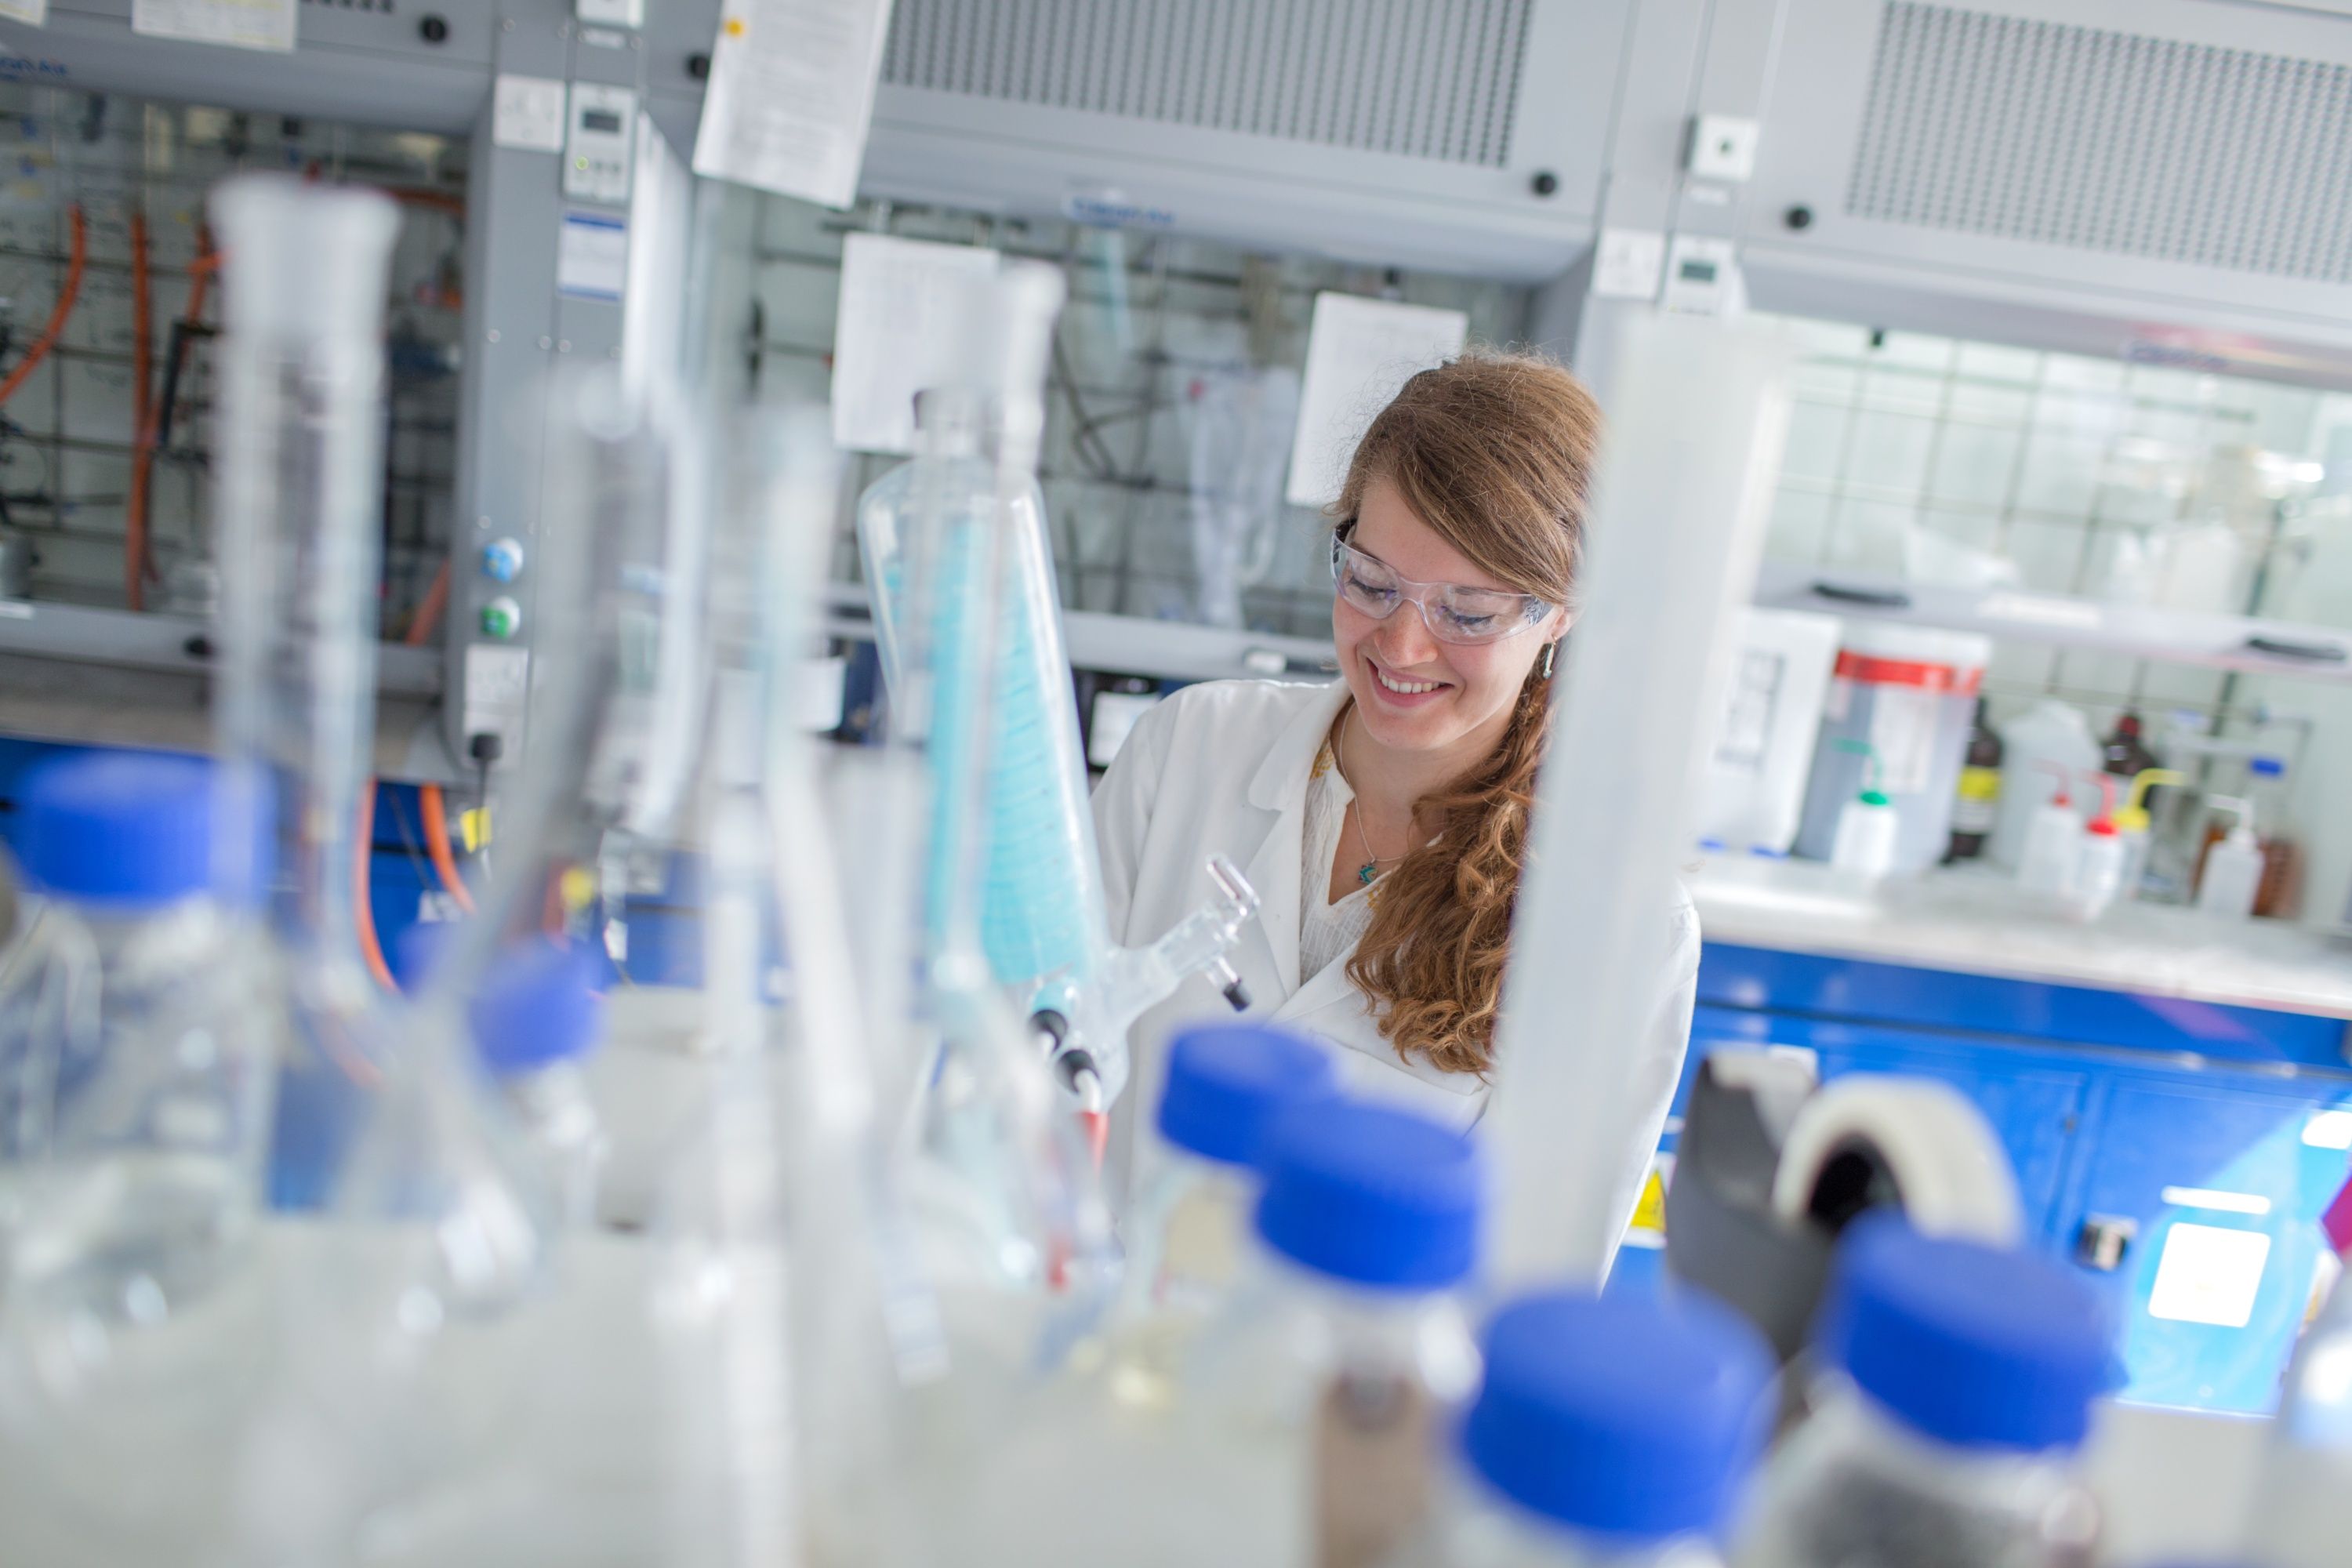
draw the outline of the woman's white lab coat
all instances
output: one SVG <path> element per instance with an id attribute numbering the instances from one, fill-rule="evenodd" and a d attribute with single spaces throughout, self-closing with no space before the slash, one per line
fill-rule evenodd
<path id="1" fill-rule="evenodd" d="M 1139 720 L 1093 796 L 1113 942 L 1129 946 L 1150 943 L 1211 897 L 1206 858 L 1220 851 L 1243 868 L 1262 900 L 1259 917 L 1230 955 L 1251 994 L 1250 1016 L 1269 1018 L 1336 1042 L 1350 1092 L 1393 1100 L 1466 1128 L 1483 1114 L 1488 1091 L 1483 1079 L 1402 1058 L 1381 1035 L 1369 1001 L 1347 977 L 1345 953 L 1302 984 L 1299 973 L 1300 900 L 1321 889 L 1301 884 L 1307 784 L 1313 763 L 1348 691 L 1343 681 L 1323 686 L 1234 679 L 1196 685 L 1178 690 Z M 1695 910 L 1677 887 L 1673 920 L 1660 933 L 1651 1026 L 1627 1047 L 1638 1054 L 1614 1195 L 1621 1218 L 1631 1219 L 1681 1070 L 1695 999 L 1699 936 Z M 1158 1100 L 1167 1040 L 1187 1024 L 1233 1018 L 1234 1011 L 1206 977 L 1196 976 L 1139 1020 L 1130 1035 L 1134 1072 L 1114 1119 L 1113 1190 L 1124 1191 L 1139 1127 L 1148 1127 Z"/>

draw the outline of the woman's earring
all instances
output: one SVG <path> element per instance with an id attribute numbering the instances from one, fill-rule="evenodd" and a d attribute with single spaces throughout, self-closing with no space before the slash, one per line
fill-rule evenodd
<path id="1" fill-rule="evenodd" d="M 1556 640 L 1547 642 L 1543 647 L 1541 677 L 1547 679 L 1550 679 L 1553 673 L 1555 655 L 1557 645 Z"/>

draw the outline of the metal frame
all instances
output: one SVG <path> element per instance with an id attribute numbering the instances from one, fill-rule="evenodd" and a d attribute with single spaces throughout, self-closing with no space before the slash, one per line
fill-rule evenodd
<path id="1" fill-rule="evenodd" d="M 142 37 L 131 31 L 131 0 L 56 0 L 45 28 L 0 22 L 0 73 L 63 89 L 118 92 L 463 136 L 469 140 L 465 346 L 448 611 L 440 649 L 380 648 L 380 689 L 388 696 L 443 697 L 436 744 L 398 743 L 404 778 L 471 773 L 467 695 L 467 650 L 485 641 L 479 616 L 488 599 L 508 593 L 525 607 L 517 646 L 529 647 L 530 560 L 541 539 L 543 420 L 516 415 L 534 405 L 551 368 L 568 357 L 622 357 L 625 305 L 559 292 L 557 252 L 565 213 L 584 207 L 562 196 L 562 154 L 497 146 L 492 121 L 493 84 L 501 72 L 628 87 L 639 94 L 639 191 L 656 195 L 623 214 L 632 226 L 631 278 L 676 279 L 689 204 L 679 195 L 691 178 L 668 143 L 690 141 L 703 90 L 694 61 L 715 36 L 719 0 L 666 3 L 639 34 L 579 26 L 569 0 L 460 0 L 394 9 L 304 4 L 295 52 L 280 56 Z M 151 706 L 164 710 L 183 701 L 181 676 L 206 669 L 203 624 L 167 616 L 42 604 L 16 606 L 0 624 L 0 651 L 173 676 Z M 514 584 L 493 583 L 478 568 L 482 545 L 509 535 L 525 544 L 526 570 Z M 656 300 L 635 339 L 665 353 L 663 303 Z M 122 726 L 132 740 L 154 727 L 151 717 L 126 710 Z M 109 703 L 125 703 L 119 677 L 107 683 Z"/>

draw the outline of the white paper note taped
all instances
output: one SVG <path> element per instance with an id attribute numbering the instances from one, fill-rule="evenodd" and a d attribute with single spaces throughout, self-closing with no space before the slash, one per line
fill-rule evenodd
<path id="1" fill-rule="evenodd" d="M 562 79 L 500 73 L 495 82 L 493 110 L 493 143 L 495 147 L 560 153 L 564 144 L 567 96 L 566 83 Z"/>
<path id="2" fill-rule="evenodd" d="M 138 34 L 264 51 L 291 52 L 296 41 L 297 0 L 133 0 L 132 30 Z"/>
<path id="3" fill-rule="evenodd" d="M 835 442 L 844 449 L 904 453 L 913 450 L 913 396 L 969 362 L 968 343 L 985 328 L 982 283 L 996 275 L 1000 258 L 994 250 L 853 233 L 845 237 L 834 353 L 832 407 Z"/>
<path id="4" fill-rule="evenodd" d="M 618 302 L 623 297 L 627 276 L 628 234 L 626 224 L 619 217 L 568 212 L 563 216 L 559 240 L 557 283 L 560 292 L 576 297 Z"/>
<path id="5" fill-rule="evenodd" d="M 693 172 L 841 208 L 855 199 L 889 16 L 890 0 L 725 0 L 693 156 Z"/>
<path id="6" fill-rule="evenodd" d="M 45 26 L 47 11 L 47 0 L 0 0 L 0 19 L 12 20 L 36 26 Z"/>
<path id="7" fill-rule="evenodd" d="M 1291 504 L 1319 507 L 1338 499 L 1354 447 L 1370 423 L 1409 377 L 1459 353 L 1467 338 L 1465 313 L 1324 291 L 1316 298 L 1286 495 Z"/>

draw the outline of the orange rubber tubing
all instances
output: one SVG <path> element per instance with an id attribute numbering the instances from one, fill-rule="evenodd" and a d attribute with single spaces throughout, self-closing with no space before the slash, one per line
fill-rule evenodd
<path id="1" fill-rule="evenodd" d="M 366 783 L 359 813 L 354 871 L 355 899 L 354 920 L 362 958 L 372 974 L 386 990 L 397 988 L 383 957 L 373 918 L 371 859 L 376 781 L 373 776 Z M 420 785 L 420 805 L 427 853 L 445 888 L 462 910 L 471 914 L 476 907 L 449 851 L 443 794 L 438 784 Z M 413 616 L 403 641 L 411 646 L 421 646 L 430 637 L 446 604 L 450 584 L 450 565 L 445 561 Z"/>
<path id="2" fill-rule="evenodd" d="M 82 207 L 78 204 L 68 208 L 71 239 L 67 275 L 44 331 L 18 365 L 0 384 L 0 405 L 12 396 L 56 344 L 77 300 L 87 258 L 87 226 Z"/>
<path id="3" fill-rule="evenodd" d="M 361 795 L 355 833 L 353 870 L 355 893 L 354 923 L 362 959 L 371 975 L 386 990 L 397 989 L 378 939 L 370 901 L 372 888 L 370 867 L 377 782 L 370 776 Z"/>
<path id="4" fill-rule="evenodd" d="M 457 865 L 450 846 L 443 790 L 436 784 L 421 784 L 419 794 L 422 825 L 428 857 L 443 886 L 457 907 L 467 914 L 475 913 L 475 903 Z"/>
<path id="5" fill-rule="evenodd" d="M 133 446 L 124 519 L 124 588 L 126 606 L 133 610 L 143 609 L 143 581 L 146 554 L 147 498 L 151 456 L 158 430 L 152 389 L 152 295 L 149 265 L 149 239 L 143 212 L 134 207 L 129 218 L 132 302 Z"/>
<path id="6" fill-rule="evenodd" d="M 420 808 L 427 856 L 446 893 L 464 913 L 475 913 L 476 905 L 450 849 L 444 792 L 439 784 L 428 784 L 419 786 Z M 404 638 L 412 647 L 427 641 L 446 609 L 451 585 L 451 564 L 445 560 L 415 612 Z"/>

